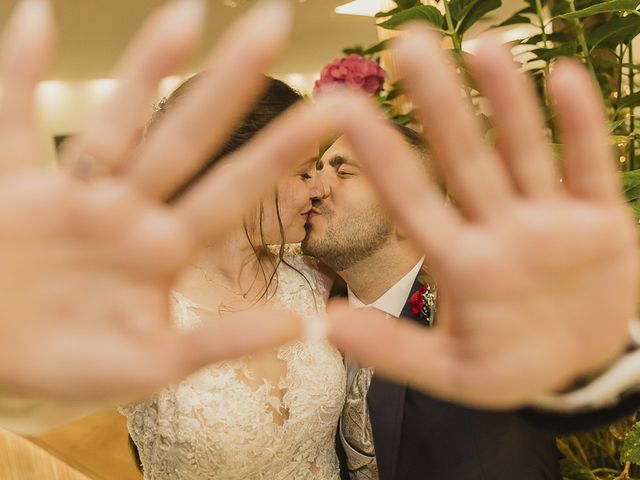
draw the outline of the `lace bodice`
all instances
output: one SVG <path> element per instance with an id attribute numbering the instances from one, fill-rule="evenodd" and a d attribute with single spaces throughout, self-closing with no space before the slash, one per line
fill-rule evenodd
<path id="1" fill-rule="evenodd" d="M 297 343 L 277 349 L 277 358 L 286 364 L 286 373 L 276 385 L 255 376 L 248 366 L 248 359 L 222 362 L 200 370 L 180 383 L 163 389 L 141 403 L 122 407 L 121 412 L 127 416 L 130 434 L 138 447 L 145 473 L 145 480 L 194 480 L 213 479 L 236 480 L 265 479 L 296 479 L 339 480 L 339 469 L 334 443 L 337 424 L 344 402 L 346 379 L 341 355 L 325 341 Z M 279 269 L 278 289 L 275 300 L 279 305 L 306 315 L 325 308 L 324 287 L 320 273 L 303 257 L 297 247 L 287 246 L 286 260 L 306 276 L 308 282 L 297 272 L 283 264 Z M 174 299 L 175 320 L 181 328 L 189 328 L 200 323 L 193 303 L 177 294 Z"/>

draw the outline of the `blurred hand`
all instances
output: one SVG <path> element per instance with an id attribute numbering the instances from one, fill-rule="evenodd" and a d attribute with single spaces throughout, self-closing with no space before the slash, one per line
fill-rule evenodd
<path id="1" fill-rule="evenodd" d="M 543 122 L 529 78 L 517 72 L 509 51 L 487 38 L 470 61 L 477 83 L 490 104 L 499 139 L 497 149 L 486 144 L 454 70 L 432 32 L 414 28 L 398 48 L 399 61 L 424 126 L 426 139 L 433 153 L 433 158 L 460 210 L 448 206 L 432 180 L 428 180 L 399 135 L 361 100 L 349 99 L 343 126 L 347 137 L 402 224 L 425 253 L 427 267 L 439 284 L 440 304 L 436 328 L 426 330 L 406 321 L 398 322 L 370 312 L 351 312 L 343 307 L 334 309 L 332 337 L 342 349 L 379 373 L 441 397 L 480 407 L 503 408 L 520 406 L 541 393 L 557 389 L 579 375 L 607 365 L 624 349 L 628 340 L 628 323 L 635 315 L 638 297 L 638 253 L 634 224 L 621 194 L 600 99 L 585 68 L 571 61 L 558 62 L 550 81 L 558 123 L 565 143 L 563 184 L 554 170 L 553 154 L 543 136 Z"/>
<path id="2" fill-rule="evenodd" d="M 267 310 L 240 313 L 186 334 L 175 330 L 170 320 L 170 293 L 178 275 L 200 249 L 232 227 L 312 145 L 316 145 L 320 129 L 326 126 L 321 114 L 304 105 L 296 106 L 235 155 L 232 161 L 215 169 L 171 206 L 164 203 L 210 156 L 261 92 L 263 72 L 281 51 L 291 23 L 291 13 L 285 2 L 264 1 L 229 29 L 209 60 L 209 72 L 184 101 L 157 126 L 142 147 L 134 148 L 160 79 L 173 73 L 198 44 L 206 14 L 201 0 L 175 0 L 160 8 L 141 29 L 115 71 L 120 87 L 106 108 L 94 115 L 66 152 L 64 162 L 71 171 L 54 171 L 43 166 L 38 154 L 33 113 L 34 90 L 53 52 L 54 30 L 50 8 L 46 0 L 24 0 L 18 5 L 4 40 L 4 94 L 0 110 L 0 388 L 5 394 L 72 401 L 125 400 L 177 380 L 203 365 L 288 341 L 301 333 L 298 320 L 290 315 Z"/>

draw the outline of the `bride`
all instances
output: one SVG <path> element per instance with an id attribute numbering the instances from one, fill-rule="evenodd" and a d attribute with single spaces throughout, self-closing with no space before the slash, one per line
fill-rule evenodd
<path id="1" fill-rule="evenodd" d="M 345 373 L 340 353 L 325 341 L 298 342 L 273 350 L 210 366 L 138 403 L 122 407 L 121 411 L 127 417 L 130 434 L 138 449 L 146 480 L 249 479 L 303 479 L 336 480 L 340 478 L 338 461 L 335 450 L 335 434 L 345 395 Z M 257 205 L 254 212 L 223 240 L 207 248 L 182 279 L 173 297 L 173 319 L 180 328 L 189 329 L 202 322 L 224 322 L 226 312 L 249 308 L 257 303 L 266 302 L 310 316 L 325 309 L 330 281 L 317 268 L 312 259 L 302 256 L 297 243 L 303 239 L 307 214 L 310 210 L 317 152 L 310 152 L 309 160 L 301 164 L 295 175 L 281 179 L 274 194 Z M 268 89 L 221 150 L 209 163 L 209 167 L 239 148 L 287 108 L 302 97 L 278 79 L 268 79 Z M 182 84 L 168 99 L 161 102 L 150 123 L 152 129 L 177 103 L 201 74 Z"/>

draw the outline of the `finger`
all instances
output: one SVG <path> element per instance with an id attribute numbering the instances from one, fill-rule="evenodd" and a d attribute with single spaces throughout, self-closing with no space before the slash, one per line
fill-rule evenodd
<path id="1" fill-rule="evenodd" d="M 190 93 L 183 100 L 151 133 L 138 161 L 134 164 L 127 175 L 132 183 L 144 193 L 165 200 L 198 171 L 211 154 L 223 145 L 226 135 L 254 102 L 264 86 L 265 78 L 261 72 L 268 68 L 284 46 L 292 22 L 290 6 L 282 0 L 269 0 L 261 3 L 227 32 L 212 55 L 207 74 L 198 80 Z M 266 30 L 263 25 L 270 25 Z"/>
<path id="2" fill-rule="evenodd" d="M 330 338 L 340 349 L 364 365 L 373 367 L 377 375 L 389 378 L 440 398 L 478 408 L 503 409 L 523 406 L 541 392 L 560 388 L 566 382 L 565 369 L 560 367 L 551 375 L 540 367 L 540 360 L 551 352 L 558 354 L 547 341 L 532 339 L 506 347 L 506 351 L 495 352 L 496 347 L 480 349 L 471 341 L 448 335 L 445 330 L 440 328 L 426 329 L 412 321 L 393 318 L 374 310 L 350 310 L 344 305 L 330 305 L 329 312 Z M 565 355 L 559 354 L 558 359 L 566 360 Z"/>
<path id="3" fill-rule="evenodd" d="M 315 108 L 303 103 L 294 106 L 274 121 L 256 136 L 254 140 L 216 166 L 174 205 L 179 216 L 184 220 L 200 242 L 208 243 L 224 235 L 227 229 L 238 224 L 249 209 L 256 207 L 261 199 L 273 189 L 278 179 L 308 157 L 309 151 L 317 150 L 321 138 L 326 136 L 332 129 L 332 117 L 336 112 L 331 108 Z"/>
<path id="4" fill-rule="evenodd" d="M 448 190 L 464 211 L 473 219 L 497 214 L 499 207 L 505 204 L 512 190 L 505 172 L 485 145 L 478 125 L 467 100 L 462 94 L 462 86 L 451 63 L 439 45 L 439 37 L 434 33 L 422 28 L 414 28 L 398 43 L 398 61 L 424 127 L 426 138 L 434 153 L 434 158 L 445 178 Z"/>
<path id="5" fill-rule="evenodd" d="M 83 133 L 65 149 L 63 164 L 71 164 L 82 156 L 87 156 L 96 160 L 100 166 L 112 172 L 121 167 L 128 153 L 139 139 L 148 114 L 150 101 L 156 95 L 159 82 L 163 78 L 174 73 L 194 50 L 198 44 L 203 30 L 205 15 L 205 5 L 202 0 L 175 0 L 154 13 L 137 35 L 123 57 L 116 71 L 119 86 L 108 105 L 89 121 Z"/>
<path id="6" fill-rule="evenodd" d="M 329 338 L 341 350 L 358 361 L 360 365 L 373 367 L 377 374 L 393 379 L 399 383 L 407 383 L 434 393 L 458 393 L 455 388 L 455 379 L 449 344 L 445 337 L 434 329 L 427 329 L 412 322 L 392 317 L 374 309 L 355 310 L 349 309 L 345 302 L 332 302 L 328 310 L 330 330 Z"/>
<path id="7" fill-rule="evenodd" d="M 427 255 L 432 266 L 443 252 L 450 251 L 451 242 L 460 226 L 460 219 L 452 209 L 446 208 L 444 196 L 428 173 L 428 159 L 424 158 L 407 145 L 401 134 L 374 108 L 372 104 L 359 96 L 346 92 L 341 92 L 328 99 L 342 106 L 342 115 L 339 126 L 347 140 L 358 156 L 374 183 L 400 223 L 406 227 L 409 234 Z"/>
<path id="8" fill-rule="evenodd" d="M 38 158 L 38 145 L 35 124 L 34 101 L 34 89 L 44 75 L 54 51 L 55 31 L 51 7 L 47 0 L 22 0 L 18 5 L 10 21 L 3 44 L 2 78 L 3 84 L 2 101 L 0 105 L 0 144 L 2 148 L 0 159 L 0 173 L 6 173 L 22 167 L 34 166 Z"/>
<path id="9" fill-rule="evenodd" d="M 517 188 L 523 194 L 529 196 L 548 196 L 558 189 L 559 178 L 555 173 L 552 153 L 543 135 L 544 123 L 530 79 L 525 75 L 517 72 L 511 53 L 494 39 L 488 38 L 480 41 L 476 54 L 469 59 L 470 65 L 483 95 L 490 102 L 501 151 Z"/>
<path id="10" fill-rule="evenodd" d="M 557 113 L 558 125 L 562 133 L 566 154 L 566 182 L 568 190 L 576 196 L 601 200 L 618 200 L 621 194 L 612 151 L 608 141 L 605 117 L 602 102 L 590 76 L 584 67 L 573 61 L 563 60 L 557 64 L 551 77 L 550 86 Z"/>
<path id="11" fill-rule="evenodd" d="M 188 334 L 172 333 L 168 339 L 168 344 L 159 355 L 165 355 L 162 364 L 169 363 L 167 373 L 173 373 L 173 380 L 180 378 L 203 366 L 224 360 L 229 360 L 290 342 L 299 337 L 303 331 L 301 319 L 293 313 L 267 308 L 257 308 L 248 311 L 232 313 L 217 321 L 208 323 Z M 159 384 L 166 383 L 166 377 Z"/>

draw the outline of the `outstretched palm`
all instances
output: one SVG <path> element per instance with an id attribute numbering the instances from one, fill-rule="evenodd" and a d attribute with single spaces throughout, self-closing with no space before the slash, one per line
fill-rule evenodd
<path id="1" fill-rule="evenodd" d="M 132 152 L 147 106 L 161 78 L 171 73 L 197 45 L 203 14 L 200 0 L 171 2 L 152 17 L 135 40 L 119 67 L 120 90 L 107 108 L 95 116 L 67 150 L 65 161 L 71 171 L 51 172 L 39 168 L 32 114 L 33 90 L 50 54 L 53 32 L 47 3 L 37 0 L 20 4 L 5 40 L 5 93 L 0 114 L 0 219 L 0 388 L 7 394 L 78 400 L 125 400 L 176 379 L 205 364 L 289 340 L 300 333 L 297 319 L 272 311 L 248 312 L 188 333 L 175 331 L 170 320 L 170 291 L 179 274 L 199 248 L 216 239 L 263 196 L 293 161 L 317 142 L 320 115 L 304 106 L 296 107 L 236 155 L 230 165 L 215 169 L 171 206 L 164 203 L 224 141 L 226 133 L 259 93 L 264 77 L 260 74 L 283 45 L 289 25 L 287 5 L 274 1 L 257 8 L 229 30 L 211 60 L 224 75 L 207 74 L 180 105 L 157 126 L 142 147 Z M 266 33 L 257 28 L 267 14 L 273 27 Z M 110 176 L 94 177 L 92 167 L 110 171 Z"/>
<path id="2" fill-rule="evenodd" d="M 448 207 L 432 181 L 426 181 L 408 148 L 382 122 L 372 121 L 368 106 L 355 101 L 351 111 L 361 120 L 345 124 L 346 135 L 369 168 L 372 177 L 426 256 L 426 264 L 436 279 L 441 294 L 437 326 L 428 332 L 408 324 L 398 324 L 360 312 L 336 316 L 334 338 L 345 350 L 387 374 L 435 394 L 474 405 L 500 407 L 522 405 L 541 393 L 560 388 L 577 376 L 604 366 L 623 350 L 628 338 L 628 324 L 637 309 L 638 253 L 633 222 L 620 192 L 600 102 L 583 67 L 568 62 L 557 67 L 550 86 L 555 98 L 559 124 L 566 142 L 564 180 L 555 172 L 552 152 L 542 135 L 542 123 L 528 79 L 514 71 L 509 52 L 487 40 L 470 61 L 480 88 L 491 104 L 499 141 L 497 149 L 487 146 L 472 114 L 460 94 L 460 85 L 437 43 L 428 32 L 410 32 L 398 54 L 424 125 L 425 134 L 451 194 L 459 208 Z M 388 158 L 399 159 L 389 169 Z"/>

